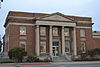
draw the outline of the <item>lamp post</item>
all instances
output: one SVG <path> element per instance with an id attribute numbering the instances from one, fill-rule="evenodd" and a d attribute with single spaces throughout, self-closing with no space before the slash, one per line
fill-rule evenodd
<path id="1" fill-rule="evenodd" d="M 3 2 L 3 0 L 0 0 L 0 9 L 1 7 L 1 2 Z"/>

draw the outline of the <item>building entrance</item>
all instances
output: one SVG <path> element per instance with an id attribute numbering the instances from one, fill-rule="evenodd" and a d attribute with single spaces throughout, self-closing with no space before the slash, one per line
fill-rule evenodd
<path id="1" fill-rule="evenodd" d="M 54 57 L 60 56 L 59 55 L 59 42 L 53 42 L 52 50 L 53 54 L 52 52 L 53 56 Z"/>

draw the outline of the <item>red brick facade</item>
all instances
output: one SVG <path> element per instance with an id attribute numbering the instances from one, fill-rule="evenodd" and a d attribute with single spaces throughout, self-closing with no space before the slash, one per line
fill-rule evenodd
<path id="1" fill-rule="evenodd" d="M 55 22 L 55 23 L 59 21 L 59 23 L 63 22 L 65 23 L 69 22 L 67 23 L 72 23 L 72 25 L 75 24 L 76 34 L 76 50 L 77 56 L 81 48 L 80 44 L 81 42 L 85 42 L 85 50 L 88 50 L 96 48 L 100 48 L 100 38 L 95 38 L 97 37 L 93 38 L 93 36 L 94 36 L 92 32 L 92 27 L 93 23 L 92 22 L 92 18 L 88 17 L 84 17 L 72 16 L 68 16 L 58 13 L 51 14 L 35 13 L 18 12 L 10 11 L 8 15 L 4 26 L 5 28 L 5 47 L 4 51 L 7 52 L 11 49 L 15 47 L 21 46 L 19 44 L 20 41 L 26 41 L 26 50 L 29 56 L 30 55 L 36 55 L 36 39 L 37 41 L 36 36 L 37 35 L 36 32 L 37 21 L 46 21 Z M 39 29 L 42 26 L 46 27 L 46 36 L 39 36 L 39 42 L 42 41 L 46 41 L 46 53 L 49 53 L 50 51 L 50 40 L 49 36 L 50 30 L 50 26 L 48 25 L 39 25 Z M 70 44 L 71 48 L 70 46 L 70 52 L 74 52 L 75 51 L 73 45 L 74 47 L 74 43 L 73 42 L 75 38 L 73 39 L 74 35 L 73 37 L 74 26 L 68 26 L 70 25 L 66 26 L 65 27 L 69 28 L 69 32 L 70 36 L 64 37 L 66 39 L 63 41 L 68 41 L 72 44 Z M 63 48 L 61 48 L 63 46 L 62 41 L 62 26 L 60 26 L 52 25 L 52 29 L 53 27 L 57 27 L 58 29 L 58 35 L 57 37 L 53 36 L 52 39 L 59 39 L 59 43 L 62 43 L 58 45 L 62 46 L 59 48 L 61 49 L 58 54 L 62 54 L 63 52 Z M 52 16 L 54 15 L 58 15 L 64 18 L 65 19 L 64 21 L 62 20 L 52 20 L 50 19 L 51 20 L 40 19 L 43 18 Z M 22 27 L 26 27 L 26 35 L 20 35 L 20 29 L 21 25 Z M 83 29 L 85 30 L 85 37 L 80 37 L 80 30 Z M 67 21 L 66 21 L 67 18 L 69 20 Z M 100 37 L 100 35 L 98 35 L 99 37 Z M 73 21 L 68 21 L 71 20 Z"/>

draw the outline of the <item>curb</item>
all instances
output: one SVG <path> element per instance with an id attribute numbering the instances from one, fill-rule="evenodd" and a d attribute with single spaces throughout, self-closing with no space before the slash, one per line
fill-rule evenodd
<path id="1" fill-rule="evenodd" d="M 99 63 L 100 65 L 100 61 L 92 61 L 90 62 L 84 61 L 82 62 L 54 62 L 51 64 L 88 64 Z"/>

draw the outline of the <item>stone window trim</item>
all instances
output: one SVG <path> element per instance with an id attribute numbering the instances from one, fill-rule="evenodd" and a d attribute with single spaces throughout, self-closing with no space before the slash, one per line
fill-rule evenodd
<path id="1" fill-rule="evenodd" d="M 26 52 L 26 41 L 20 41 L 19 44 L 19 46 L 25 49 Z"/>
<path id="2" fill-rule="evenodd" d="M 65 53 L 70 53 L 70 41 L 65 41 L 65 49 Z M 67 47 L 68 49 L 68 51 L 66 51 Z"/>
<path id="3" fill-rule="evenodd" d="M 80 42 L 80 49 L 81 53 L 86 53 L 86 42 Z"/>
<path id="4" fill-rule="evenodd" d="M 46 41 L 40 41 L 40 53 L 46 53 L 46 46 L 47 48 L 46 43 L 47 45 Z"/>
<path id="5" fill-rule="evenodd" d="M 20 34 L 21 35 L 26 35 L 26 27 L 24 26 L 20 26 L 20 32 L 19 30 Z"/>
<path id="6" fill-rule="evenodd" d="M 85 37 L 86 35 L 85 29 L 80 29 L 80 37 Z"/>
<path id="7" fill-rule="evenodd" d="M 40 36 L 46 36 L 46 27 L 42 27 L 44 26 L 40 27 Z"/>
<path id="8" fill-rule="evenodd" d="M 64 36 L 70 36 L 69 32 L 69 28 L 64 28 Z"/>
<path id="9" fill-rule="evenodd" d="M 55 36 L 59 36 L 59 28 L 57 27 L 53 27 L 52 30 L 52 35 Z"/>

